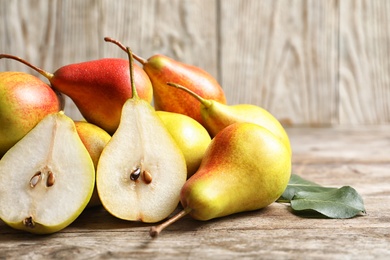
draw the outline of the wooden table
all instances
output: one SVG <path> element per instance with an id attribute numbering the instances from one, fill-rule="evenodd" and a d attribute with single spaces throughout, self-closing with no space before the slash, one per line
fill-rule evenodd
<path id="1" fill-rule="evenodd" d="M 88 209 L 71 225 L 62 231 L 49 236 L 37 236 L 13 230 L 0 221 L 0 259 L 51 259 L 55 258 L 78 259 L 101 258 L 178 259 L 311 259 L 384 259 L 390 256 L 390 126 L 356 127 L 352 128 L 288 128 L 293 150 L 293 171 L 300 176 L 325 186 L 339 187 L 349 185 L 355 188 L 363 198 L 368 215 L 347 219 L 302 218 L 294 214 L 288 205 L 276 203 L 262 210 L 239 214 L 206 222 L 195 221 L 188 216 L 168 228 L 155 239 L 151 239 L 148 234 L 150 225 L 123 221 L 110 216 L 103 208 Z"/>

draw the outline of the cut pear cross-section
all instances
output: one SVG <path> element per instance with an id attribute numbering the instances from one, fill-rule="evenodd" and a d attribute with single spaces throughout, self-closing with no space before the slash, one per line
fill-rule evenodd
<path id="1" fill-rule="evenodd" d="M 186 180 L 187 173 L 184 156 L 175 142 L 152 107 L 141 99 L 129 99 L 123 107 L 120 125 L 102 152 L 97 169 L 96 183 L 99 196 L 103 205 L 112 215 L 125 220 L 148 222 L 156 222 L 165 218 L 175 210 L 179 202 L 180 191 Z"/>
<path id="2" fill-rule="evenodd" d="M 61 112 L 47 116 L 21 140 L 4 155 L 0 162 L 0 218 L 12 227 L 35 233 L 52 233 L 58 231 L 73 222 L 86 206 L 92 194 L 95 176 L 93 162 L 88 152 L 78 136 L 74 122 Z"/>

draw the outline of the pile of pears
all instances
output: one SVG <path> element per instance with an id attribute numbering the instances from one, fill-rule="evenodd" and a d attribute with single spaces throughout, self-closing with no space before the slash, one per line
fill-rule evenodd
<path id="1" fill-rule="evenodd" d="M 159 224 L 150 228 L 150 235 L 154 237 L 170 224 L 188 214 L 195 219 L 204 221 L 246 211 L 261 209 L 276 201 L 287 187 L 291 172 L 291 148 L 287 133 L 278 120 L 263 108 L 248 104 L 228 105 L 222 87 L 209 73 L 197 67 L 186 64 L 160 54 L 144 59 L 138 56 L 120 42 L 106 36 L 105 41 L 114 43 L 127 53 L 127 59 L 107 58 L 63 66 L 52 73 L 43 70 L 16 56 L 0 53 L 0 58 L 14 59 L 32 68 L 45 78 L 48 83 L 28 73 L 6 71 L 0 72 L 0 219 L 13 228 L 39 234 L 46 234 L 59 231 L 71 224 L 86 208 L 102 205 L 111 215 L 124 220 Z M 64 95 L 72 99 L 85 120 L 75 121 L 64 113 Z M 182 209 L 177 215 L 171 216 L 178 207 Z"/>

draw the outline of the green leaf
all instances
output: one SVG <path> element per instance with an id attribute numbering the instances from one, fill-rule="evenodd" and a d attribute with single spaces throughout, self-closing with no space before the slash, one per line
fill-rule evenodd
<path id="1" fill-rule="evenodd" d="M 292 173 L 290 180 L 286 189 L 282 195 L 277 201 L 281 203 L 290 203 L 292 209 L 298 214 L 307 216 L 307 213 L 320 213 L 322 216 L 332 218 L 350 218 L 365 212 L 364 204 L 362 199 L 355 189 L 349 186 L 344 186 L 340 188 L 325 187 L 313 182 L 304 179 Z"/>
<path id="2" fill-rule="evenodd" d="M 297 211 L 308 210 L 313 210 L 322 214 L 330 218 L 350 218 L 355 216 L 361 213 L 365 213 L 364 203 L 362 199 L 355 189 L 349 186 L 345 186 L 338 189 L 333 189 L 321 192 L 315 192 L 301 191 L 297 192 L 291 201 L 291 208 Z"/>
<path id="3" fill-rule="evenodd" d="M 332 190 L 337 188 L 332 188 L 320 186 L 320 185 L 310 181 L 306 180 L 299 176 L 295 174 L 292 174 L 289 182 L 287 187 L 282 195 L 278 200 L 278 202 L 290 202 L 296 193 L 301 191 L 314 192 L 322 192 L 326 190 Z"/>

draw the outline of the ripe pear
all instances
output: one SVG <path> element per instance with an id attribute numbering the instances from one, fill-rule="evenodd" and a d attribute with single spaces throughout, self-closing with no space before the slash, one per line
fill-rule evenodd
<path id="1" fill-rule="evenodd" d="M 291 172 L 291 158 L 289 150 L 276 136 L 266 129 L 256 124 L 250 123 L 235 123 L 223 129 L 214 137 L 205 154 L 198 171 L 186 182 L 181 191 L 181 203 L 184 208 L 179 214 L 161 225 L 151 228 L 150 235 L 155 236 L 164 228 L 184 215 L 189 214 L 195 219 L 204 221 L 229 215 L 236 213 L 261 209 L 276 201 L 284 191 L 287 186 Z"/>
<path id="2" fill-rule="evenodd" d="M 134 84 L 132 68 L 133 60 L 130 49 L 127 48 L 130 63 L 131 79 L 133 91 L 133 97 L 126 101 L 123 107 L 119 126 L 104 149 L 99 160 L 96 178 L 96 183 L 99 196 L 104 208 L 115 217 L 126 220 L 148 222 L 157 222 L 165 218 L 175 210 L 179 202 L 180 190 L 186 180 L 187 175 L 185 159 L 180 149 L 156 113 L 151 104 L 139 98 Z"/>
<path id="3" fill-rule="evenodd" d="M 77 218 L 86 206 L 90 199 L 93 191 L 95 176 L 94 166 L 91 158 L 78 135 L 73 121 L 62 112 L 58 112 L 45 117 L 25 136 L 9 150 L 0 161 L 0 218 L 11 227 L 33 233 L 41 234 L 54 233 L 66 227 Z"/>
<path id="4" fill-rule="evenodd" d="M 46 84 L 38 78 L 29 74 L 21 72 L 9 72 L 0 72 L 0 158 L 14 145 L 24 136 L 40 121 L 47 115 L 53 113 L 58 112 L 61 108 L 61 101 L 55 92 Z"/>
<path id="5" fill-rule="evenodd" d="M 35 70 L 48 79 L 54 89 L 70 97 L 86 120 L 102 128 L 110 134 L 114 133 L 118 126 L 122 107 L 126 100 L 132 96 L 131 87 L 129 81 L 129 68 L 128 61 L 124 59 L 106 58 L 67 65 L 60 68 L 53 73 L 50 73 L 39 68 L 18 57 L 6 54 L 0 54 L 0 58 L 7 58 L 19 61 Z M 138 66 L 134 67 L 135 80 L 140 97 L 151 103 L 153 96 L 153 89 L 149 78 L 145 72 Z"/>
<path id="6" fill-rule="evenodd" d="M 157 111 L 158 115 L 163 122 L 165 126 L 176 142 L 183 153 L 186 161 L 187 169 L 187 178 L 193 175 L 197 170 L 200 164 L 204 154 L 207 148 L 211 141 L 211 137 L 207 131 L 200 123 L 188 116 L 182 114 L 170 112 L 162 111 Z"/>
<path id="7" fill-rule="evenodd" d="M 203 98 L 186 87 L 179 84 L 169 82 L 168 85 L 182 90 L 197 99 L 201 107 L 201 114 L 203 121 L 203 125 L 208 131 L 213 138 L 219 131 L 220 131 L 227 126 L 237 122 L 248 122 L 257 124 L 269 130 L 283 142 L 291 153 L 291 147 L 289 138 L 283 126 L 273 115 L 263 108 L 255 105 L 249 104 L 226 105 L 213 100 Z"/>
<path id="8" fill-rule="evenodd" d="M 226 100 L 224 92 L 222 88 L 214 77 L 204 70 L 198 67 L 183 63 L 166 56 L 159 54 L 154 55 L 146 60 L 133 53 L 133 57 L 143 65 L 143 68 L 151 80 L 153 88 L 154 106 L 156 110 L 160 110 L 179 113 L 187 115 L 193 118 L 199 122 L 202 122 L 202 118 L 200 114 L 200 108 L 198 102 L 192 97 L 165 87 L 167 82 L 175 82 L 179 84 L 185 85 L 190 89 L 202 97 L 215 100 L 221 103 L 226 103 Z M 112 38 L 106 37 L 105 40 L 121 44 Z M 124 49 L 123 44 L 120 48 Z"/>
<path id="9" fill-rule="evenodd" d="M 98 162 L 102 151 L 110 139 L 112 137 L 108 133 L 101 128 L 93 124 L 89 123 L 85 121 L 76 121 L 75 124 L 77 132 L 80 138 L 90 155 L 94 165 L 95 173 L 97 168 Z M 92 207 L 101 205 L 100 199 L 99 199 L 96 187 L 95 185 L 94 191 L 90 200 L 87 207 Z"/>

